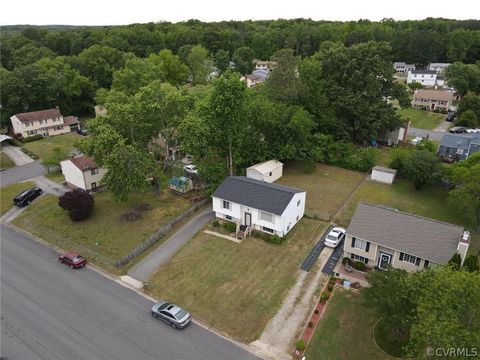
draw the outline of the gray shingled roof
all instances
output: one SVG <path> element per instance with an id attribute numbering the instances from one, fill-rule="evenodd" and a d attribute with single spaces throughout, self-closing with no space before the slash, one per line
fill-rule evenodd
<path id="1" fill-rule="evenodd" d="M 442 138 L 440 145 L 445 146 L 451 148 L 464 149 L 468 149 L 472 140 L 472 138 L 468 136 L 455 135 L 451 134 L 445 134 Z"/>
<path id="2" fill-rule="evenodd" d="M 418 70 L 411 70 L 412 74 L 436 74 L 436 71 L 434 70 L 430 70 L 420 69 Z"/>
<path id="3" fill-rule="evenodd" d="M 281 185 L 269 183 L 241 176 L 228 176 L 223 182 L 215 191 L 212 196 L 243 205 L 278 215 L 282 215 L 291 200 L 296 193 L 301 193 L 306 191 Z"/>
<path id="4" fill-rule="evenodd" d="M 425 259 L 435 263 L 443 264 L 447 263 L 456 251 L 459 240 L 464 231 L 462 227 L 426 218 L 377 205 L 364 204 L 360 202 L 347 229 L 347 234 L 389 248 Z"/>
<path id="5" fill-rule="evenodd" d="M 385 172 L 396 174 L 397 170 L 390 168 L 379 166 L 374 166 L 372 170 L 375 170 Z"/>

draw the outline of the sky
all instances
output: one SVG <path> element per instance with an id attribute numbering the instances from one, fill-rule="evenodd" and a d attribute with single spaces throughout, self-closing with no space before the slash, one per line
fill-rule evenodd
<path id="1" fill-rule="evenodd" d="M 264 20 L 275 19 L 310 18 L 314 20 L 334 20 L 343 21 L 365 19 L 377 21 L 387 18 L 399 20 L 416 20 L 431 17 L 440 17 L 454 19 L 478 19 L 480 15 L 480 5 L 478 0 L 399 0 L 275 0 L 240 0 L 234 1 L 222 0 L 137 0 L 133 1 L 115 0 L 7 0 L 2 2 L 0 13 L 0 25 L 26 24 L 37 25 L 63 24 L 68 25 L 118 25 L 164 21 L 177 22 L 192 19 L 197 19 L 208 22 L 227 20 Z"/>

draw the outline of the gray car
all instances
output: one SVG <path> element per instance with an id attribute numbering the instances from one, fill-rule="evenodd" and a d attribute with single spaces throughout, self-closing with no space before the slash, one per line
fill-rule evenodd
<path id="1" fill-rule="evenodd" d="M 161 320 L 165 322 L 175 329 L 178 328 L 185 328 L 191 321 L 191 315 L 185 310 L 173 304 L 163 301 L 156 304 L 152 306 L 151 311 L 152 316 Z"/>

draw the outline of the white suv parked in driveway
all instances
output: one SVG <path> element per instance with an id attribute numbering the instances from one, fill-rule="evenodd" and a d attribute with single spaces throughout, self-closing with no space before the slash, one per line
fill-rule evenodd
<path id="1" fill-rule="evenodd" d="M 342 228 L 338 227 L 334 227 L 334 228 L 330 230 L 330 231 L 326 237 L 324 242 L 325 246 L 333 248 L 336 248 L 344 238 L 346 230 Z"/>
<path id="2" fill-rule="evenodd" d="M 187 165 L 183 167 L 184 171 L 187 173 L 196 175 L 198 174 L 198 170 L 196 166 L 192 164 L 191 165 Z"/>

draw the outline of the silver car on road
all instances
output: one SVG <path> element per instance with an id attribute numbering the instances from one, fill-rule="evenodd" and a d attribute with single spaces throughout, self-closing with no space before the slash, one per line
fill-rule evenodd
<path id="1" fill-rule="evenodd" d="M 152 306 L 151 311 L 152 316 L 161 320 L 165 322 L 175 329 L 180 328 L 185 328 L 191 321 L 191 315 L 185 310 L 173 304 L 163 301 Z"/>

